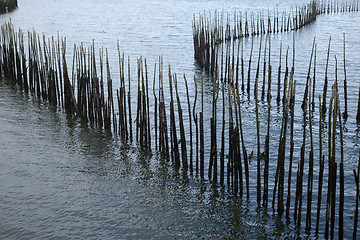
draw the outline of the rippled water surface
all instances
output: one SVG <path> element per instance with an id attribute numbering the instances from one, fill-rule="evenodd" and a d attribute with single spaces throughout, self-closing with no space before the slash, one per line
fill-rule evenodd
<path id="1" fill-rule="evenodd" d="M 150 154 L 134 144 L 124 143 L 108 133 L 88 127 L 85 123 L 49 106 L 32 95 L 27 95 L 7 80 L 0 80 L 0 238 L 20 239 L 57 238 L 147 239 L 151 238 L 160 239 L 272 238 L 302 236 L 307 234 L 272 213 L 256 206 L 256 179 L 251 180 L 251 197 L 248 202 L 230 194 L 226 188 L 215 187 L 207 181 L 203 181 L 173 168 L 172 164 L 159 157 L 155 151 Z M 263 1 L 204 0 L 194 1 L 181 0 L 119 1 L 19 0 L 19 8 L 11 13 L 0 16 L 1 23 L 11 20 L 15 27 L 25 31 L 33 29 L 50 37 L 59 35 L 67 38 L 68 50 L 70 55 L 73 44 L 89 46 L 94 38 L 97 47 L 108 48 L 113 77 L 118 77 L 117 40 L 119 40 L 121 51 L 130 57 L 135 70 L 136 58 L 141 56 L 146 57 L 151 67 L 162 55 L 166 65 L 171 62 L 172 70 L 180 76 L 185 73 L 189 79 L 200 74 L 201 70 L 194 60 L 193 51 L 192 28 L 193 14 L 218 10 L 252 12 L 290 9 L 296 6 L 292 1 Z M 332 37 L 329 67 L 329 79 L 331 85 L 335 78 L 335 54 L 338 58 L 340 94 L 343 100 L 343 33 L 346 33 L 346 63 L 348 83 L 349 119 L 344 123 L 345 159 L 345 237 L 352 237 L 355 188 L 352 171 L 357 166 L 359 147 L 359 128 L 355 120 L 359 85 L 360 59 L 360 50 L 358 42 L 360 30 L 360 13 L 351 13 L 319 16 L 315 22 L 294 33 L 296 53 L 295 76 L 297 83 L 295 138 L 295 161 L 299 161 L 302 132 L 302 118 L 300 109 L 313 40 L 316 36 L 317 50 L 317 77 L 316 94 L 322 93 L 328 41 Z M 243 118 L 248 151 L 256 150 L 256 130 L 254 126 L 254 102 L 243 96 Z M 285 50 L 289 45 L 291 59 L 293 34 L 288 33 L 271 36 L 273 69 L 277 68 L 279 61 L 280 42 L 283 44 L 282 66 L 284 66 Z M 276 168 L 278 139 L 281 121 L 281 112 L 274 102 L 272 114 L 272 159 L 270 178 L 274 178 Z M 266 133 L 267 104 L 261 103 L 262 134 L 263 140 Z M 316 156 L 315 165 L 313 199 L 317 199 L 318 161 Z M 205 104 L 211 101 L 211 83 L 205 82 Z M 251 41 L 247 38 L 244 42 L 246 64 L 249 57 Z M 258 54 L 259 39 L 255 38 L 254 57 Z M 256 174 L 256 160 L 252 160 L 251 176 Z M 179 83 L 181 98 L 185 101 L 183 83 Z M 298 164 L 294 164 L 292 176 L 296 175 Z M 194 96 L 194 87 L 190 87 L 190 96 Z M 318 114 L 313 123 L 318 128 Z M 300 5 L 309 1 L 296 1 Z M 323 234 L 323 222 L 319 234 Z M 205 143 L 208 152 L 210 143 Z M 323 200 L 327 194 L 323 189 Z M 312 214 L 315 222 L 316 212 Z"/>

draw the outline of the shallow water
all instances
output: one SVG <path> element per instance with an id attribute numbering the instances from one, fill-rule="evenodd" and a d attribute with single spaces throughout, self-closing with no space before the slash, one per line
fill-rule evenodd
<path id="1" fill-rule="evenodd" d="M 39 102 L 26 96 L 2 81 L 0 85 L 1 94 L 0 101 L 0 114 L 2 135 L 0 139 L 1 153 L 1 207 L 0 238 L 20 239 L 37 238 L 66 238 L 70 237 L 92 239 L 104 238 L 109 239 L 142 239 L 146 238 L 165 239 L 236 237 L 244 237 L 250 234 L 254 237 L 264 237 L 285 234 L 291 230 L 285 227 L 285 232 L 275 233 L 277 221 L 259 214 L 248 214 L 255 207 L 251 204 L 246 205 L 239 199 L 230 195 L 222 189 L 217 189 L 205 182 L 200 182 L 174 170 L 169 163 L 129 145 L 121 143 L 102 132 L 92 130 Z"/>
<path id="2" fill-rule="evenodd" d="M 256 207 L 256 179 L 251 180 L 252 199 L 246 202 L 227 192 L 226 188 L 213 188 L 211 184 L 178 171 L 156 154 L 152 155 L 135 145 L 123 143 L 113 136 L 100 130 L 95 130 L 38 100 L 32 96 L 25 95 L 9 82 L 2 80 L 0 84 L 0 181 L 0 238 L 89 238 L 124 239 L 225 238 L 267 238 L 290 237 L 295 235 L 306 236 L 303 230 L 298 231 L 290 221 L 288 226 L 284 220 Z M 19 3 L 19 9 L 9 14 L 0 16 L 0 22 L 11 20 L 15 27 L 25 31 L 33 29 L 50 37 L 59 34 L 67 38 L 69 54 L 74 43 L 88 46 L 94 38 L 96 46 L 108 48 L 114 80 L 118 75 L 116 43 L 119 39 L 121 49 L 131 60 L 134 67 L 136 58 L 143 56 L 147 58 L 149 66 L 157 62 L 160 55 L 164 56 L 164 64 L 171 63 L 172 71 L 191 79 L 193 75 L 199 76 L 201 70 L 193 58 L 192 25 L 193 14 L 216 10 L 266 12 L 275 8 L 287 9 L 291 8 L 291 1 L 250 1 L 240 4 L 236 1 L 173 1 L 98 1 L 40 0 L 35 2 L 26 0 Z M 319 16 L 315 22 L 295 33 L 296 53 L 295 77 L 298 82 L 297 89 L 295 136 L 295 163 L 299 161 L 302 138 L 302 117 L 300 108 L 313 39 L 317 40 L 317 94 L 322 92 L 328 38 L 332 36 L 329 70 L 330 85 L 334 81 L 335 53 L 338 59 L 340 90 L 342 86 L 343 33 L 346 32 L 346 63 L 348 83 L 349 118 L 344 127 L 345 131 L 345 238 L 352 236 L 355 188 L 352 172 L 358 162 L 359 142 L 359 127 L 355 124 L 360 65 L 360 51 L 358 44 L 360 29 L 360 13 L 350 13 Z M 248 152 L 256 151 L 256 130 L 254 126 L 254 103 L 243 96 L 244 128 Z M 273 35 L 271 41 L 273 72 L 278 67 L 280 41 L 283 45 L 282 66 L 284 66 L 284 51 L 290 46 L 289 59 L 292 54 L 292 33 Z M 273 96 L 272 126 L 272 159 L 270 179 L 275 174 L 277 147 L 281 121 L 281 111 L 277 107 Z M 317 156 L 315 160 L 313 207 L 313 221 L 315 221 L 315 207 L 317 195 L 318 161 Z M 261 102 L 262 140 L 266 133 L 267 104 Z M 205 82 L 205 103 L 211 103 L 211 82 Z M 259 39 L 255 38 L 253 58 L 253 72 L 258 54 Z M 245 49 L 244 56 L 248 61 L 251 39 L 244 42 Z M 256 157 L 250 167 L 251 175 L 256 174 Z M 315 112 L 314 125 L 317 139 L 318 116 Z M 298 164 L 294 164 L 292 173 L 294 183 Z M 320 234 L 324 233 L 324 222 L 320 226 Z M 181 97 L 186 93 L 180 83 Z M 303 206 L 303 220 L 307 210 Z M 323 194 L 323 205 L 326 194 L 325 188 Z M 189 95 L 194 96 L 193 86 Z M 308 1 L 297 1 L 300 5 Z M 305 173 L 304 192 L 307 178 Z"/>

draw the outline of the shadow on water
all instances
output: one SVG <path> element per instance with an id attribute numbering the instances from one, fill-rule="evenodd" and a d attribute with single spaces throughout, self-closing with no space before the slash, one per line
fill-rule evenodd
<path id="1" fill-rule="evenodd" d="M 296 230 L 292 228 L 274 215 L 257 206 L 252 199 L 247 200 L 233 194 L 225 187 L 190 176 L 184 169 L 175 167 L 170 161 L 159 154 L 150 152 L 130 142 L 126 142 L 104 130 L 89 127 L 78 119 L 56 109 L 15 89 L 15 98 L 21 96 L 35 111 L 40 111 L 44 118 L 40 124 L 44 131 L 54 132 L 49 138 L 57 144 L 64 143 L 64 146 L 50 146 L 48 151 L 61 151 L 60 157 L 53 156 L 50 162 L 47 158 L 38 160 L 47 169 L 34 169 L 37 173 L 32 180 L 36 183 L 46 177 L 50 181 L 36 192 L 47 202 L 32 202 L 31 206 L 44 209 L 45 213 L 36 213 L 40 226 L 31 226 L 37 232 L 29 235 L 35 237 L 45 232 L 44 226 L 55 221 L 59 222 L 59 228 L 55 228 L 51 236 L 66 236 L 73 232 L 68 226 L 70 216 L 78 221 L 78 234 L 85 237 L 93 236 L 130 238 L 131 233 L 138 238 L 153 238 L 174 239 L 178 238 L 199 239 L 218 239 L 251 238 L 264 239 L 297 236 Z M 21 215 L 27 222 L 33 219 L 32 211 L 21 210 Z M 21 192 L 16 201 L 19 205 L 25 205 L 26 197 Z M 6 220 L 18 217 L 5 211 L 3 216 Z M 53 213 L 60 210 L 61 216 Z M 24 225 L 24 233 L 29 230 Z M 82 210 L 86 202 L 86 211 Z M 51 208 L 45 204 L 51 203 Z"/>

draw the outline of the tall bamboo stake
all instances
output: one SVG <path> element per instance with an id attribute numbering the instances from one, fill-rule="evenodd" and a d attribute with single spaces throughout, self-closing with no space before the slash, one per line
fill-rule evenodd
<path id="1" fill-rule="evenodd" d="M 282 49 L 282 43 L 280 43 L 280 57 L 278 71 L 278 79 L 277 94 L 277 104 L 281 103 L 280 102 L 280 95 L 281 85 L 280 87 L 281 81 L 280 79 L 281 75 L 281 65 Z"/>
<path id="2" fill-rule="evenodd" d="M 270 102 L 271 98 L 271 84 L 272 68 L 270 59 L 271 55 L 271 39 L 269 36 L 269 48 L 268 65 L 268 86 L 267 97 L 267 101 Z"/>
<path id="3" fill-rule="evenodd" d="M 315 96 L 312 96 L 311 91 L 312 86 L 311 85 L 311 80 L 310 78 L 309 85 L 309 99 L 308 103 L 309 115 L 309 122 L 310 138 L 310 142 L 309 163 L 308 178 L 307 199 L 307 205 L 306 226 L 306 230 L 310 232 L 311 228 L 311 216 L 312 202 L 313 182 L 313 168 L 314 162 L 313 164 L 314 159 L 314 155 L 313 136 L 312 122 L 313 116 L 313 112 L 311 111 L 312 99 Z"/>
<path id="4" fill-rule="evenodd" d="M 134 140 L 133 139 L 132 128 L 132 121 L 131 104 L 131 96 L 130 91 L 131 87 L 130 74 L 130 57 L 128 57 L 128 99 L 129 115 L 128 113 L 129 117 L 129 121 L 130 137 L 130 141 Z"/>
<path id="5" fill-rule="evenodd" d="M 326 112 L 326 97 L 327 91 L 328 79 L 327 75 L 328 65 L 330 50 L 331 37 L 330 35 L 329 41 L 327 54 L 327 58 L 325 74 L 325 78 L 323 92 L 323 99 L 322 110 L 323 116 Z"/>
<path id="6" fill-rule="evenodd" d="M 178 143 L 176 126 L 174 109 L 173 90 L 172 84 L 173 80 L 173 77 L 172 77 L 170 65 L 169 66 L 169 80 L 170 98 L 171 96 L 170 105 L 170 132 L 171 152 L 171 157 L 176 167 L 180 167 L 180 157 Z"/>
<path id="7" fill-rule="evenodd" d="M 324 164 L 324 160 L 325 156 L 322 153 L 322 120 L 321 113 L 322 115 L 321 99 L 321 95 L 319 94 L 319 140 L 319 167 L 320 165 L 319 172 L 318 192 L 317 212 L 316 223 L 316 228 L 315 233 L 317 236 L 319 229 L 320 214 L 321 208 L 322 192 L 323 180 Z"/>
<path id="8" fill-rule="evenodd" d="M 178 93 L 177 78 L 175 74 L 175 85 L 176 95 L 178 110 L 179 123 L 180 131 L 180 137 L 181 149 L 182 165 L 185 170 L 187 170 L 188 166 L 187 154 L 186 143 L 185 133 L 183 121 L 183 111 L 181 105 L 180 98 Z"/>
<path id="9" fill-rule="evenodd" d="M 253 50 L 253 46 L 254 38 L 252 38 L 252 41 L 250 55 L 249 62 L 248 71 L 247 86 L 247 92 L 249 96 L 250 93 L 250 78 L 251 66 L 252 56 Z"/>
<path id="10" fill-rule="evenodd" d="M 339 94 L 337 94 L 336 98 L 337 104 L 337 108 L 339 120 L 340 136 L 340 149 L 341 153 L 340 158 L 341 156 L 340 169 L 340 183 L 339 210 L 339 224 L 338 228 L 339 234 L 339 239 L 343 239 L 344 231 L 344 221 L 343 217 L 344 213 L 344 158 L 343 133 L 340 106 L 340 101 Z"/>
<path id="11" fill-rule="evenodd" d="M 153 88 L 154 104 L 154 117 L 155 139 L 155 150 L 158 150 L 157 135 L 157 131 L 158 125 L 157 123 L 158 119 L 157 109 L 158 101 L 155 90 L 156 71 L 156 64 L 155 62 L 154 71 Z"/>
<path id="12" fill-rule="evenodd" d="M 266 35 L 265 42 L 264 51 L 264 55 L 263 72 L 263 77 L 262 88 L 261 97 L 261 101 L 263 101 L 265 97 L 265 87 L 266 71 L 266 59 L 267 55 L 266 54 L 266 50 L 268 35 Z"/>
<path id="13" fill-rule="evenodd" d="M 222 112 L 222 128 L 221 139 L 221 143 L 220 162 L 220 184 L 222 185 L 224 184 L 225 166 L 225 123 L 226 125 L 225 118 L 225 97 L 224 82 L 222 82 L 222 107 L 223 105 Z"/>
<path id="14" fill-rule="evenodd" d="M 289 161 L 288 180 L 288 193 L 286 203 L 286 218 L 289 218 L 290 214 L 290 210 L 291 192 L 291 187 L 292 167 L 293 161 L 294 143 L 294 139 L 293 141 L 294 135 L 294 118 L 295 112 L 294 114 L 295 99 L 296 85 L 296 81 L 294 81 L 293 88 L 291 92 L 290 104 L 291 116 L 290 135 L 290 157 Z M 290 82 L 293 82 L 293 71 L 291 71 L 290 76 Z"/>
<path id="15" fill-rule="evenodd" d="M 347 99 L 347 84 L 346 71 L 345 54 L 345 32 L 343 35 L 343 47 L 344 45 L 343 53 L 344 59 L 343 57 L 344 67 L 344 89 L 345 105 L 345 111 L 343 113 L 343 118 L 346 120 L 348 116 Z"/>
<path id="16" fill-rule="evenodd" d="M 200 154 L 200 176 L 202 180 L 204 177 L 204 126 L 203 122 L 204 98 L 204 85 L 203 74 L 201 77 L 201 84 L 202 82 L 201 91 L 201 111 L 199 115 L 200 115 Z"/>
<path id="17" fill-rule="evenodd" d="M 199 173 L 199 139 L 198 121 L 198 116 L 195 110 L 196 108 L 197 94 L 197 84 L 196 77 L 194 76 L 195 94 L 194 102 L 193 107 L 193 117 L 196 129 L 196 175 L 200 174 Z"/>
<path id="18" fill-rule="evenodd" d="M 260 162 L 261 158 L 260 141 L 260 126 L 258 108 L 258 88 L 259 70 L 260 58 L 261 50 L 262 36 L 261 34 L 260 41 L 259 54 L 257 68 L 255 83 L 255 97 L 254 95 L 255 101 L 256 123 L 257 135 L 257 201 L 258 205 L 260 205 L 261 199 L 261 169 Z"/>
<path id="19" fill-rule="evenodd" d="M 190 166 L 190 171 L 192 174 L 193 170 L 193 141 L 192 122 L 192 117 L 190 105 L 190 100 L 189 96 L 188 83 L 186 79 L 185 74 L 184 75 L 184 79 L 186 88 L 187 98 L 188 106 L 189 122 L 190 140 L 190 160 L 189 158 Z"/>

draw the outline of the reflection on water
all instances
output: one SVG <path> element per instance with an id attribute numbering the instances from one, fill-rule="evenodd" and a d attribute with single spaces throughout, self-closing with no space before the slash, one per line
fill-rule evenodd
<path id="1" fill-rule="evenodd" d="M 206 182 L 200 182 L 177 169 L 156 154 L 151 155 L 135 146 L 120 142 L 107 133 L 87 128 L 80 122 L 67 116 L 61 112 L 54 112 L 45 105 L 38 105 L 38 101 L 22 95 L 18 90 L 12 88 L 1 80 L 0 114 L 2 136 L 0 140 L 1 164 L 0 209 L 1 213 L 0 230 L 0 238 L 46 238 L 76 236 L 83 238 L 154 238 L 158 239 L 193 238 L 251 237 L 265 238 L 291 234 L 293 230 L 273 217 L 271 213 L 265 214 L 252 203 L 248 203 L 228 193 L 226 189 L 216 187 Z"/>

